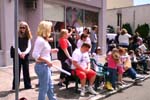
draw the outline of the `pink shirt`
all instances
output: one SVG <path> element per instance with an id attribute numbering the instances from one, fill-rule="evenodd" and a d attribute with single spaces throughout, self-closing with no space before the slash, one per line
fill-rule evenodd
<path id="1" fill-rule="evenodd" d="M 108 54 L 107 60 L 108 64 L 108 68 L 117 69 L 117 64 L 115 60 L 113 58 L 111 53 L 109 56 Z"/>

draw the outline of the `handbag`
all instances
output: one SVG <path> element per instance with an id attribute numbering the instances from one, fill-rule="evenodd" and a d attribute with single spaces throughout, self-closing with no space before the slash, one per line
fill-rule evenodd
<path id="1" fill-rule="evenodd" d="M 15 50 L 13 46 L 11 46 L 10 49 L 10 57 L 13 58 L 14 58 L 15 54 Z"/>

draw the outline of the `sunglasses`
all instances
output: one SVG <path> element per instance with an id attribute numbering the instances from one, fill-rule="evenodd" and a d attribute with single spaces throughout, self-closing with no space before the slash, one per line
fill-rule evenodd
<path id="1" fill-rule="evenodd" d="M 20 27 L 20 29 L 26 29 L 26 27 Z"/>

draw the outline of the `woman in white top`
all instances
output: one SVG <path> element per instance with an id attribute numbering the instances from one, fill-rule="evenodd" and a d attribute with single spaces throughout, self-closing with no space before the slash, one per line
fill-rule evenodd
<path id="1" fill-rule="evenodd" d="M 127 33 L 127 30 L 123 28 L 121 31 L 121 33 L 118 38 L 119 42 L 119 46 L 123 47 L 128 48 L 129 44 L 129 40 L 131 37 L 131 35 Z"/>
<path id="2" fill-rule="evenodd" d="M 87 41 L 88 35 L 86 34 L 82 34 L 80 38 L 77 42 L 77 48 L 80 48 L 84 42 L 85 43 L 91 44 L 87 42 L 89 41 Z"/>
<path id="3" fill-rule="evenodd" d="M 31 83 L 30 75 L 29 70 L 29 55 L 31 48 L 31 43 L 32 35 L 28 24 L 26 23 L 28 22 L 22 21 L 19 23 L 18 38 L 18 49 L 19 65 L 19 76 L 18 74 L 19 78 L 19 82 L 20 82 L 20 78 L 21 70 L 21 68 L 23 73 L 24 87 L 26 89 L 30 89 L 32 88 Z M 15 87 L 15 57 L 13 57 L 13 84 L 12 88 L 14 91 Z M 14 56 L 14 53 L 13 54 Z"/>
<path id="4" fill-rule="evenodd" d="M 35 71 L 39 79 L 39 93 L 38 100 L 47 100 L 45 99 L 46 93 L 49 99 L 50 100 L 56 100 L 56 97 L 54 96 L 53 85 L 51 77 L 51 67 L 54 65 L 52 65 L 50 53 L 52 52 L 56 52 L 59 50 L 55 49 L 52 50 L 50 45 L 48 41 L 49 35 L 50 37 L 51 31 L 52 23 L 48 21 L 41 21 L 38 27 L 37 33 L 37 37 L 35 42 L 33 51 L 32 55 L 33 57 L 36 61 L 35 67 Z"/>

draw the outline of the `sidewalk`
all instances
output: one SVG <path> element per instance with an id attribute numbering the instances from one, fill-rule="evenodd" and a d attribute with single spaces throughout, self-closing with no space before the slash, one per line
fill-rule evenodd
<path id="1" fill-rule="evenodd" d="M 57 69 L 52 68 L 53 74 L 52 73 L 52 78 L 54 82 L 54 87 L 55 93 L 57 97 L 58 100 L 97 100 L 101 98 L 104 98 L 108 96 L 118 92 L 119 90 L 109 92 L 105 90 L 102 90 L 98 89 L 99 95 L 92 95 L 88 93 L 83 97 L 80 96 L 80 92 L 76 93 L 75 92 L 75 85 L 76 84 L 72 83 L 69 85 L 69 89 L 67 89 L 64 87 L 60 88 L 57 84 L 59 80 L 59 71 L 58 73 Z M 15 100 L 15 92 L 13 91 L 11 91 L 12 85 L 12 75 L 13 69 L 12 71 L 12 66 L 9 66 L 5 67 L 0 67 L 0 100 Z M 33 89 L 25 90 L 23 89 L 24 87 L 22 79 L 22 75 L 21 77 L 21 81 L 19 89 L 20 89 L 19 94 L 19 98 L 24 97 L 25 97 L 29 100 L 37 100 L 38 94 L 38 88 L 36 88 L 36 84 L 38 83 L 37 77 L 34 71 L 34 64 L 36 63 L 32 63 L 31 65 L 30 63 L 30 73 L 32 85 Z M 121 89 L 122 90 L 127 88 L 133 85 L 133 80 L 132 80 L 129 78 L 124 78 L 124 80 L 129 84 L 127 85 Z M 60 66 L 60 62 L 57 60 L 53 60 L 53 62 L 56 66 Z M 147 74 L 146 79 L 150 77 Z"/>

